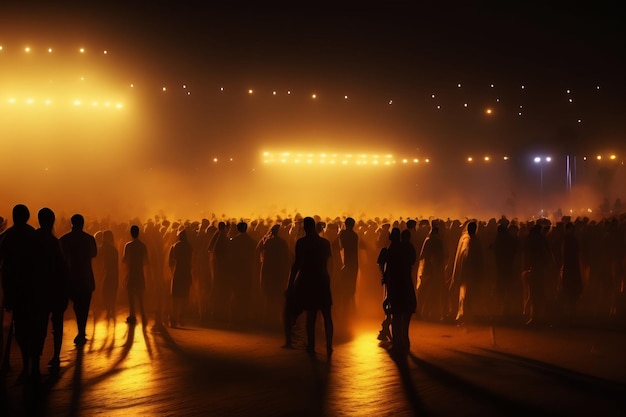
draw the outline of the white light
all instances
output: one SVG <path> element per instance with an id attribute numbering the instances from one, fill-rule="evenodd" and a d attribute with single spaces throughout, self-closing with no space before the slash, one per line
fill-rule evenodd
<path id="1" fill-rule="evenodd" d="M 249 89 L 248 92 L 249 94 L 253 94 L 253 90 L 251 89 Z"/>
<path id="2" fill-rule="evenodd" d="M 165 92 L 167 91 L 167 88 L 166 87 L 162 87 L 162 91 Z"/>
<path id="3" fill-rule="evenodd" d="M 84 48 L 80 48 L 79 51 L 80 53 L 84 53 L 85 51 L 85 49 Z"/>
<path id="4" fill-rule="evenodd" d="M 48 48 L 48 52 L 51 53 L 52 53 L 52 48 Z"/>
<path id="5" fill-rule="evenodd" d="M 220 91 L 224 91 L 224 87 L 220 87 Z"/>
<path id="6" fill-rule="evenodd" d="M 548 157 L 545 158 L 546 162 L 551 162 L 552 158 L 548 156 Z"/>
<path id="7" fill-rule="evenodd" d="M 275 91 L 273 91 L 272 94 L 275 95 L 278 93 Z"/>
<path id="8" fill-rule="evenodd" d="M 393 100 L 389 100 L 388 104 L 390 105 L 393 104 Z"/>
<path id="9" fill-rule="evenodd" d="M 571 98 L 569 98 L 569 102 L 572 103 L 573 101 L 573 99 Z"/>
<path id="10" fill-rule="evenodd" d="M 183 84 L 182 87 L 184 89 L 188 88 L 187 87 L 186 84 Z"/>
<path id="11" fill-rule="evenodd" d="M 26 47 L 25 46 L 24 51 L 27 53 L 31 52 L 31 48 L 30 47 Z"/>
<path id="12" fill-rule="evenodd" d="M 539 157 L 535 157 L 534 160 L 535 163 L 539 163 L 541 162 L 541 158 Z"/>
<path id="13" fill-rule="evenodd" d="M 464 107 L 467 108 L 468 107 L 468 103 L 464 103 Z"/>
<path id="14" fill-rule="evenodd" d="M 438 104 L 436 108 L 438 109 L 441 109 L 441 106 L 439 105 Z"/>
<path id="15" fill-rule="evenodd" d="M 4 50 L 3 49 L 3 47 L 1 44 L 0 46 L 0 51 Z"/>
<path id="16" fill-rule="evenodd" d="M 132 88 L 136 87 L 135 86 L 134 83 L 131 83 L 130 86 Z"/>
<path id="17" fill-rule="evenodd" d="M 26 104 L 30 105 L 34 103 L 34 99 L 30 98 L 29 97 L 26 101 Z"/>
<path id="18" fill-rule="evenodd" d="M 8 101 L 10 104 L 14 104 L 16 101 L 16 99 L 14 98 L 9 98 Z"/>
<path id="19" fill-rule="evenodd" d="M 521 87 L 522 90 L 526 88 L 525 87 L 523 84 Z"/>
<path id="20" fill-rule="evenodd" d="M 117 109 L 121 109 L 123 106 L 123 104 L 119 103 L 117 103 L 116 106 Z"/>
<path id="21" fill-rule="evenodd" d="M 74 106 L 80 106 L 81 104 L 80 100 L 76 100 L 73 102 Z"/>
<path id="22" fill-rule="evenodd" d="M 435 99 L 435 94 L 432 94 L 431 97 L 433 99 Z"/>
<path id="23" fill-rule="evenodd" d="M 45 105 L 51 105 L 52 101 L 50 99 L 46 99 L 45 101 Z"/>
<path id="24" fill-rule="evenodd" d="M 213 157 L 213 162 L 218 162 L 218 158 L 216 156 L 214 159 Z"/>
<path id="25" fill-rule="evenodd" d="M 582 120 L 580 119 L 577 120 L 578 123 L 582 123 Z"/>
<path id="26" fill-rule="evenodd" d="M 490 87 L 493 88 L 494 88 L 494 84 L 490 84 Z"/>
<path id="27" fill-rule="evenodd" d="M 567 89 L 566 92 L 568 94 L 572 93 L 571 92 L 571 90 Z"/>
<path id="28" fill-rule="evenodd" d="M 315 99 L 317 98 L 316 94 L 312 94 L 312 98 Z"/>
<path id="29" fill-rule="evenodd" d="M 347 94 L 346 96 L 345 94 L 344 99 L 346 99 L 347 101 L 348 97 Z"/>
<path id="30" fill-rule="evenodd" d="M 98 104 L 95 100 L 93 103 L 92 101 L 92 106 L 95 107 L 99 106 L 98 105 Z"/>
<path id="31" fill-rule="evenodd" d="M 187 91 L 187 95 L 190 96 L 191 94 L 191 92 L 189 91 Z"/>
<path id="32" fill-rule="evenodd" d="M 105 49 L 103 52 L 104 55 L 107 55 L 108 53 L 107 49 L 106 51 Z"/>
<path id="33" fill-rule="evenodd" d="M 290 95 L 291 93 L 290 89 L 289 91 L 288 89 L 287 94 Z"/>

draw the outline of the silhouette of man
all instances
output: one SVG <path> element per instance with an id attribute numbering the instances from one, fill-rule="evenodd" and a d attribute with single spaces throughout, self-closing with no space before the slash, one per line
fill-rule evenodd
<path id="1" fill-rule="evenodd" d="M 264 318 L 267 324 L 280 323 L 280 315 L 282 304 L 282 296 L 289 276 L 290 268 L 290 255 L 287 242 L 279 235 L 281 227 L 277 224 L 272 227 L 264 239 L 258 243 L 261 263 L 261 292 L 264 304 L 263 308 Z"/>
<path id="2" fill-rule="evenodd" d="M 39 376 L 39 354 L 35 355 L 34 329 L 39 329 L 41 325 L 40 317 L 43 316 L 43 325 L 45 329 L 46 316 L 37 312 L 42 308 L 37 306 L 36 287 L 37 269 L 36 236 L 34 228 L 27 224 L 31 214 L 25 205 L 19 204 L 12 209 L 13 225 L 3 233 L 0 243 L 0 262 L 2 277 L 2 284 L 4 291 L 4 308 L 12 312 L 15 336 L 21 352 L 23 364 L 23 368 L 18 380 L 19 384 L 25 382 L 32 365 L 32 374 L 35 378 Z"/>
<path id="3" fill-rule="evenodd" d="M 332 259 L 330 242 L 317 234 L 315 220 L 311 217 L 304 217 L 303 222 L 305 236 L 297 240 L 295 250 L 295 259 L 291 269 L 287 293 L 293 291 L 295 298 L 306 312 L 307 352 L 315 353 L 315 328 L 318 311 L 323 314 L 326 342 L 326 349 L 329 359 L 333 352 L 332 343 L 334 329 L 331 314 L 332 297 L 330 287 L 330 270 L 332 270 Z"/>
<path id="4" fill-rule="evenodd" d="M 245 321 L 251 319 L 253 314 L 252 304 L 258 302 L 258 298 L 252 295 L 258 296 L 258 276 L 255 277 L 253 273 L 255 264 L 255 254 L 257 244 L 247 232 L 248 225 L 244 222 L 239 222 L 236 226 L 238 233 L 231 241 L 232 265 L 233 301 L 233 305 L 232 309 L 234 318 L 240 321 Z"/>
<path id="5" fill-rule="evenodd" d="M 338 241 L 340 249 L 343 255 L 341 269 L 339 276 L 341 282 L 337 287 L 340 291 L 340 300 L 339 304 L 343 312 L 348 316 L 343 319 L 351 318 L 355 312 L 355 302 L 354 297 L 356 293 L 356 283 L 359 270 L 359 236 L 354 230 L 355 221 L 352 217 L 348 217 L 345 221 L 345 229 L 339 233 Z"/>
<path id="6" fill-rule="evenodd" d="M 74 340 L 75 345 L 84 345 L 86 342 L 86 327 L 92 295 L 95 288 L 95 281 L 92 266 L 92 260 L 97 256 L 97 245 L 94 237 L 83 231 L 84 223 L 83 215 L 76 214 L 71 217 L 72 230 L 60 238 L 60 242 L 69 268 L 69 294 L 73 304 L 78 329 L 78 333 Z"/>
<path id="7" fill-rule="evenodd" d="M 52 322 L 53 346 L 53 355 L 47 366 L 53 368 L 58 368 L 60 364 L 60 352 L 62 347 L 64 314 L 68 303 L 68 285 L 69 271 L 59 241 L 53 233 L 55 218 L 54 212 L 48 208 L 42 208 L 38 213 L 40 228 L 35 231 L 39 252 L 38 268 L 37 273 L 40 291 L 39 292 L 40 300 L 37 300 L 39 305 L 45 308 L 43 326 L 38 348 L 40 357 L 47 330 L 47 322 L 49 314 Z"/>
<path id="8" fill-rule="evenodd" d="M 193 252 L 191 244 L 187 241 L 187 230 L 182 230 L 179 234 L 177 242 L 170 249 L 168 262 L 173 275 L 171 285 L 172 307 L 172 316 L 170 320 L 171 327 L 175 327 L 180 324 L 183 325 L 182 318 L 183 307 L 189 302 L 189 294 L 192 282 L 192 256 Z"/>
<path id="9" fill-rule="evenodd" d="M 123 262 L 127 268 L 126 282 L 129 305 L 129 315 L 126 321 L 133 326 L 136 322 L 135 307 L 135 298 L 137 300 L 142 318 L 143 325 L 147 325 L 147 320 L 144 309 L 143 298 L 145 287 L 145 277 L 144 270 L 148 265 L 148 260 L 147 247 L 139 238 L 140 231 L 138 225 L 132 225 L 130 229 L 132 240 L 126 243 L 123 254 Z"/>

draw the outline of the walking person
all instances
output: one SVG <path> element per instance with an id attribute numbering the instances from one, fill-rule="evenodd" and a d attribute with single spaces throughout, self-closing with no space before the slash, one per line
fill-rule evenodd
<path id="1" fill-rule="evenodd" d="M 132 225 L 130 229 L 132 240 L 126 243 L 123 254 L 123 263 L 127 266 L 126 284 L 128 296 L 129 308 L 129 315 L 126 322 L 131 325 L 136 324 L 135 305 L 135 299 L 137 301 L 144 327 L 147 323 L 147 318 L 145 314 L 143 299 L 145 288 L 145 270 L 148 265 L 148 260 L 147 247 L 139 238 L 140 231 L 138 225 Z"/>
<path id="2" fill-rule="evenodd" d="M 318 312 L 323 313 L 327 358 L 331 357 L 333 350 L 332 344 L 334 328 L 331 313 L 332 298 L 330 287 L 330 271 L 332 267 L 332 261 L 330 242 L 326 239 L 319 236 L 316 230 L 315 220 L 311 217 L 304 217 L 303 222 L 305 236 L 297 240 L 295 250 L 295 259 L 291 269 L 287 291 L 288 294 L 293 293 L 295 298 L 306 313 L 307 352 L 315 354 L 315 329 Z"/>
<path id="3" fill-rule="evenodd" d="M 97 245 L 94 237 L 88 233 L 83 231 L 84 225 L 84 218 L 81 214 L 76 214 L 71 217 L 71 223 L 72 227 L 71 231 L 60 238 L 60 242 L 69 268 L 69 296 L 72 301 L 77 323 L 78 333 L 74 340 L 75 345 L 83 345 L 87 342 L 86 333 L 86 327 L 92 295 L 95 288 L 95 281 L 92 266 L 92 260 L 97 256 Z"/>

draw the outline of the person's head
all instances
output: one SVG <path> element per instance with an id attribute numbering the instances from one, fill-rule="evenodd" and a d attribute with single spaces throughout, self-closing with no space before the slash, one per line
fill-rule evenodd
<path id="1" fill-rule="evenodd" d="M 236 227 L 239 233 L 246 233 L 247 231 L 248 226 L 247 223 L 242 221 L 242 222 L 237 223 Z"/>
<path id="2" fill-rule="evenodd" d="M 12 214 L 14 224 L 26 224 L 30 218 L 30 214 L 29 210 L 26 206 L 22 204 L 18 204 L 13 207 Z"/>
<path id="3" fill-rule="evenodd" d="M 467 231 L 470 236 L 474 236 L 476 233 L 477 227 L 477 223 L 474 221 L 470 221 L 467 225 Z"/>
<path id="4" fill-rule="evenodd" d="M 409 219 L 406 223 L 407 228 L 410 229 L 415 229 L 417 225 L 417 221 L 413 219 Z"/>
<path id="5" fill-rule="evenodd" d="M 408 229 L 404 229 L 401 233 L 401 241 L 406 242 L 410 242 L 410 239 L 411 235 L 409 230 Z"/>
<path id="6" fill-rule="evenodd" d="M 218 230 L 221 231 L 225 230 L 226 228 L 226 223 L 222 221 L 221 220 L 218 224 Z"/>
<path id="7" fill-rule="evenodd" d="M 181 241 L 186 241 L 187 239 L 187 233 L 185 229 L 182 229 L 178 234 L 178 240 Z"/>
<path id="8" fill-rule="evenodd" d="M 38 214 L 38 218 L 39 224 L 42 229 L 51 230 L 53 227 L 55 220 L 55 215 L 53 211 L 46 207 L 39 210 Z"/>
<path id="9" fill-rule="evenodd" d="M 278 236 L 279 232 L 280 232 L 281 226 L 280 224 L 277 224 L 271 227 L 273 228 L 270 229 L 270 233 L 272 237 L 277 236 Z"/>
<path id="10" fill-rule="evenodd" d="M 303 220 L 303 228 L 306 234 L 315 234 L 316 232 L 316 223 L 314 218 L 310 217 L 305 217 Z"/>
<path id="11" fill-rule="evenodd" d="M 105 230 L 103 233 L 103 243 L 106 243 L 112 245 L 114 244 L 114 236 L 112 231 L 110 230 Z"/>
<path id="12" fill-rule="evenodd" d="M 346 217 L 345 223 L 346 229 L 351 230 L 353 229 L 355 225 L 355 221 L 352 217 L 348 217 L 347 219 Z"/>
<path id="13" fill-rule="evenodd" d="M 399 228 L 395 227 L 391 230 L 391 232 L 389 236 L 389 240 L 393 242 L 399 242 L 401 237 L 401 233 Z"/>
<path id="14" fill-rule="evenodd" d="M 138 226 L 136 225 L 132 225 L 130 229 L 130 233 L 133 239 L 134 238 L 138 238 L 140 230 Z"/>
<path id="15" fill-rule="evenodd" d="M 82 231 L 84 226 L 84 218 L 82 215 L 78 214 L 74 214 L 70 219 L 72 227 L 73 230 Z"/>

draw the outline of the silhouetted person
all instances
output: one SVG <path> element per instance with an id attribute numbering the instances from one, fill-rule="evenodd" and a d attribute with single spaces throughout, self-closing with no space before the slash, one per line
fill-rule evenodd
<path id="1" fill-rule="evenodd" d="M 17 382 L 24 383 L 30 372 L 36 379 L 40 373 L 39 367 L 38 338 L 41 327 L 45 328 L 47 319 L 44 310 L 41 305 L 41 288 L 37 288 L 40 280 L 37 253 L 37 239 L 35 229 L 27 223 L 30 217 L 30 212 L 25 205 L 19 204 L 14 206 L 12 211 L 13 225 L 4 232 L 0 244 L 0 262 L 4 295 L 4 308 L 12 312 L 15 338 L 20 348 L 23 364 L 22 371 Z"/>
<path id="2" fill-rule="evenodd" d="M 410 350 L 409 327 L 411 316 L 415 312 L 417 304 L 414 283 L 412 276 L 412 268 L 416 260 L 416 252 L 410 241 L 410 232 L 405 229 L 404 239 L 401 238 L 400 228 L 394 227 L 389 235 L 390 243 L 386 250 L 380 254 L 379 264 L 384 265 L 384 278 L 387 289 L 392 321 L 392 337 L 393 341 L 392 354 L 397 355 L 406 355 Z"/>
<path id="3" fill-rule="evenodd" d="M 136 322 L 135 307 L 135 300 L 137 300 L 144 327 L 147 323 L 147 319 L 144 308 L 145 276 L 144 271 L 148 264 L 148 258 L 147 247 L 139 238 L 139 227 L 133 224 L 130 229 L 132 240 L 125 245 L 123 255 L 123 262 L 127 268 L 126 282 L 129 306 L 129 315 L 126 321 L 133 326 Z"/>
<path id="4" fill-rule="evenodd" d="M 97 247 L 95 239 L 93 236 L 83 231 L 84 223 L 83 215 L 76 214 L 71 217 L 72 230 L 60 238 L 60 242 L 69 268 L 69 294 L 72 301 L 77 323 L 78 333 L 74 340 L 75 345 L 84 345 L 86 342 L 86 327 L 92 295 L 95 288 L 95 281 L 92 266 L 92 260 L 97 256 Z"/>
<path id="5" fill-rule="evenodd" d="M 183 312 L 189 301 L 189 294 L 192 282 L 192 256 L 193 252 L 191 244 L 187 241 L 187 230 L 182 230 L 178 236 L 178 241 L 170 249 L 168 262 L 173 275 L 171 283 L 172 309 L 172 316 L 169 323 L 173 327 L 184 324 L 182 318 Z"/>
<path id="6" fill-rule="evenodd" d="M 439 234 L 439 227 L 434 225 L 430 231 L 429 236 L 425 239 L 420 252 L 420 266 L 418 269 L 422 304 L 420 308 L 421 313 L 421 317 L 428 319 L 443 320 L 445 315 L 446 295 L 446 282 L 445 273 L 446 261 L 444 243 Z"/>
<path id="7" fill-rule="evenodd" d="M 53 233 L 55 218 L 54 212 L 48 208 L 42 208 L 38 213 L 40 228 L 36 230 L 38 256 L 37 269 L 37 296 L 35 300 L 37 309 L 44 308 L 43 326 L 39 329 L 37 351 L 32 353 L 40 357 L 47 332 L 47 322 L 50 317 L 52 324 L 53 346 L 53 355 L 47 366 L 56 369 L 60 364 L 60 353 L 62 345 L 64 313 L 67 307 L 68 301 L 69 270 L 59 241 Z"/>
<path id="8" fill-rule="evenodd" d="M 524 310 L 527 320 L 527 324 L 530 324 L 545 312 L 545 302 L 544 283 L 549 263 L 549 250 L 545 236 L 541 233 L 542 225 L 538 223 L 531 227 L 525 241 L 523 251 L 523 267 L 522 278 L 526 288 L 526 298 L 524 301 Z"/>
<path id="9" fill-rule="evenodd" d="M 456 320 L 460 322 L 472 319 L 477 308 L 478 296 L 480 289 L 482 278 L 484 263 L 481 244 L 476 236 L 477 224 L 475 221 L 470 221 L 467 225 L 466 233 L 461 236 L 459 242 L 455 259 L 453 275 L 453 284 L 459 287 L 458 311 L 457 312 Z"/>
<path id="10" fill-rule="evenodd" d="M 343 256 L 340 258 L 342 262 L 338 280 L 340 281 L 336 287 L 339 291 L 337 299 L 339 300 L 338 304 L 343 313 L 344 319 L 351 317 L 356 313 L 355 308 L 355 297 L 359 263 L 358 257 L 359 245 L 359 238 L 357 234 L 354 230 L 355 222 L 353 218 L 349 217 L 344 221 L 345 229 L 340 232 L 337 240 Z"/>
<path id="11" fill-rule="evenodd" d="M 315 328 L 318 311 L 323 314 L 326 343 L 326 350 L 329 358 L 332 354 L 333 324 L 331 314 L 332 297 L 330 287 L 330 271 L 332 267 L 332 260 L 330 242 L 317 234 L 315 220 L 311 217 L 304 217 L 303 222 L 305 236 L 297 240 L 295 248 L 295 259 L 291 269 L 287 293 L 293 291 L 295 298 L 302 308 L 306 311 L 307 350 L 310 354 L 315 352 Z"/>
<path id="12" fill-rule="evenodd" d="M 103 279 L 103 298 L 107 319 L 114 319 L 116 315 L 117 296 L 119 285 L 119 253 L 115 245 L 113 232 L 110 230 L 103 231 L 103 241 L 100 249 L 100 253 L 102 257 Z"/>
<path id="13" fill-rule="evenodd" d="M 258 243 L 259 248 L 261 264 L 260 282 L 263 301 L 263 310 L 264 320 L 269 324 L 280 323 L 280 316 L 283 305 L 283 295 L 289 276 L 291 262 L 291 258 L 287 242 L 280 235 L 280 225 L 274 225 L 263 240 Z"/>
<path id="14" fill-rule="evenodd" d="M 233 287 L 233 297 L 232 306 L 233 318 L 241 322 L 250 320 L 254 311 L 253 307 L 258 301 L 258 276 L 254 277 L 255 256 L 257 244 L 247 232 L 247 223 L 243 222 L 239 222 L 236 226 L 238 233 L 230 242 L 230 248 L 232 257 L 231 272 L 231 276 Z"/>
<path id="15" fill-rule="evenodd" d="M 566 304 L 566 314 L 569 319 L 573 318 L 575 312 L 575 308 L 582 291 L 582 277 L 580 265 L 580 254 L 578 240 L 575 234 L 575 227 L 573 223 L 567 223 L 565 230 L 565 235 L 563 241 L 563 262 L 561 268 L 561 272 L 560 293 Z"/>
<path id="16" fill-rule="evenodd" d="M 212 237 L 208 249 L 211 257 L 213 270 L 213 290 L 211 296 L 211 303 L 214 318 L 220 321 L 224 321 L 228 318 L 231 293 L 231 284 L 229 274 L 229 246 L 230 240 L 228 236 L 228 230 L 226 222 L 219 222 L 217 231 Z"/>
<path id="17" fill-rule="evenodd" d="M 518 249 L 517 239 L 512 233 L 508 226 L 508 222 L 501 222 L 497 228 L 497 233 L 494 241 L 492 247 L 495 260 L 495 269 L 494 314 L 504 316 L 505 318 L 514 313 L 512 308 L 515 291 L 515 285 L 519 277 L 519 271 L 515 271 L 515 260 Z"/>

